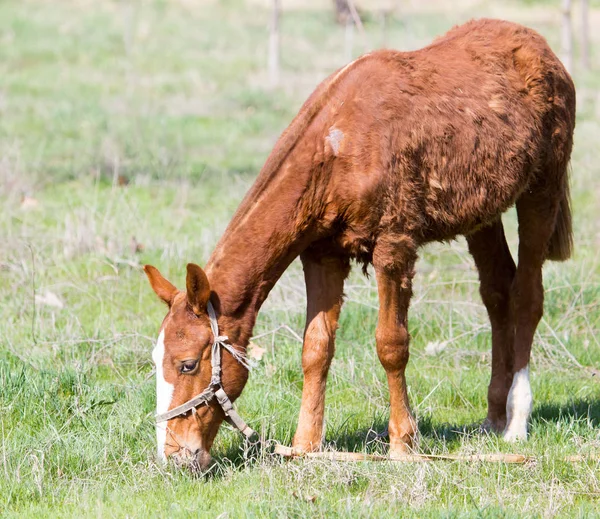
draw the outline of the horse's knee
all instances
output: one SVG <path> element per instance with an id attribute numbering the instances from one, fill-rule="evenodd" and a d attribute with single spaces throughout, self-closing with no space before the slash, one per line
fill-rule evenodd
<path id="1" fill-rule="evenodd" d="M 516 319 L 522 319 L 525 315 L 533 322 L 537 325 L 543 316 L 544 291 L 541 276 L 532 276 L 528 277 L 524 274 L 515 279 L 512 289 L 512 296 L 515 310 L 518 314 Z"/>
<path id="2" fill-rule="evenodd" d="M 334 353 L 334 349 L 335 333 L 327 328 L 326 323 L 320 322 L 313 322 L 307 329 L 305 333 L 302 357 L 302 365 L 304 373 L 326 373 Z"/>
<path id="3" fill-rule="evenodd" d="M 535 324 L 539 323 L 543 316 L 544 311 L 543 306 L 543 292 L 540 297 L 536 297 L 532 302 L 530 307 L 531 317 Z"/>
<path id="4" fill-rule="evenodd" d="M 404 327 L 399 327 L 392 331 L 378 331 L 376 335 L 377 351 L 379 359 L 386 372 L 403 370 L 408 362 L 409 356 L 409 337 L 408 330 Z"/>
<path id="5" fill-rule="evenodd" d="M 508 310 L 510 306 L 511 294 L 511 288 L 514 282 L 516 271 L 514 263 L 508 263 L 491 272 L 480 268 L 480 287 L 479 291 L 483 302 L 490 314 L 502 313 Z"/>
<path id="6" fill-rule="evenodd" d="M 480 288 L 480 295 L 485 306 L 489 313 L 493 313 L 504 312 L 508 310 L 510 306 L 510 282 L 505 286 L 491 286 L 482 284 Z"/>

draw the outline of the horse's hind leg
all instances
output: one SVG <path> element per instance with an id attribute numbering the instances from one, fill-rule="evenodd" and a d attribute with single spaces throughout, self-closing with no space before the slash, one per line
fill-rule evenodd
<path id="1" fill-rule="evenodd" d="M 502 222 L 500 218 L 495 222 L 467 236 L 467 242 L 479 272 L 480 282 L 480 293 L 490 319 L 492 331 L 492 360 L 491 379 L 488 388 L 488 413 L 484 425 L 498 431 L 502 431 L 506 424 L 506 403 L 512 380 L 513 346 L 514 340 L 514 326 L 511 320 L 510 294 L 516 268 L 505 238 Z"/>
<path id="2" fill-rule="evenodd" d="M 560 201 L 561 193 L 553 193 L 534 185 L 519 198 L 516 204 L 519 224 L 519 241 L 518 266 L 511 291 L 512 317 L 515 326 L 513 378 L 507 401 L 507 424 L 503 436 L 508 442 L 527 438 L 527 422 L 532 409 L 532 396 L 529 379 L 529 366 L 530 354 L 535 331 L 543 313 L 544 294 L 542 280 L 542 266 L 547 255 L 550 242 L 554 229 Z"/>
<path id="3" fill-rule="evenodd" d="M 404 454 L 410 446 L 417 431 L 416 423 L 410 411 L 405 376 L 405 370 L 409 357 L 409 334 L 407 328 L 407 313 L 412 292 L 412 280 L 416 258 L 416 254 L 413 250 L 401 243 L 397 247 L 384 242 L 376 246 L 373 257 L 373 261 L 377 279 L 379 299 L 379 316 L 376 333 L 377 353 L 387 376 L 390 394 L 390 415 L 389 424 L 390 452 L 391 456 Z"/>
<path id="4" fill-rule="evenodd" d="M 318 450 L 321 445 L 323 433 L 326 378 L 334 352 L 334 342 L 342 301 L 344 281 L 349 272 L 349 262 L 347 258 L 314 256 L 308 251 L 301 255 L 304 271 L 307 294 L 307 316 L 302 356 L 302 363 L 304 378 L 301 407 L 298 425 L 293 441 L 293 447 L 306 452 Z"/>

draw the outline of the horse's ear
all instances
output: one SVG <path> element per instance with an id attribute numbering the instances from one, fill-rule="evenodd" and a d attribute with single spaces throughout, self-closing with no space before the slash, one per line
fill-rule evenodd
<path id="1" fill-rule="evenodd" d="M 161 299 L 170 306 L 172 305 L 174 298 L 178 291 L 176 287 L 165 278 L 161 274 L 156 268 L 150 265 L 145 265 L 143 268 L 147 276 L 151 286 L 154 291 L 158 296 Z"/>
<path id="2" fill-rule="evenodd" d="M 210 295 L 210 288 L 208 279 L 204 271 L 197 265 L 190 262 L 187 266 L 187 271 L 186 288 L 188 301 L 193 311 L 197 316 L 205 312 Z"/>

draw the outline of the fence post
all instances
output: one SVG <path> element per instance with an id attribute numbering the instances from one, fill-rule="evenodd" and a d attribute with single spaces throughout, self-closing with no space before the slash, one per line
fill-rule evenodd
<path id="1" fill-rule="evenodd" d="M 581 58 L 582 68 L 586 70 L 590 70 L 590 52 L 589 29 L 589 0 L 581 0 Z"/>
<path id="2" fill-rule="evenodd" d="M 573 43 L 571 17 L 572 0 L 563 0 L 562 13 L 562 43 L 563 63 L 568 72 L 571 74 L 573 73 Z"/>
<path id="3" fill-rule="evenodd" d="M 279 39 L 280 41 L 279 32 L 280 6 L 280 0 L 273 0 L 268 49 L 268 64 L 269 80 L 272 87 L 277 86 L 279 82 L 280 68 L 280 61 L 279 52 L 280 48 Z"/>
<path id="4" fill-rule="evenodd" d="M 354 35 L 354 21 L 350 18 L 346 20 L 345 29 L 345 62 L 348 63 L 352 61 L 353 57 Z"/>

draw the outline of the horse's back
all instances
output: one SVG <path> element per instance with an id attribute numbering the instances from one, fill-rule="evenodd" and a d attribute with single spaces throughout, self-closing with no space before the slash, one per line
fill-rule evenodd
<path id="1" fill-rule="evenodd" d="M 424 49 L 412 52 L 378 51 L 358 60 L 346 73 L 330 103 L 329 115 L 325 119 L 326 151 L 336 159 L 335 171 L 341 196 L 354 200 L 349 217 L 364 227 L 376 223 L 380 231 L 400 232 L 409 235 L 418 242 L 451 238 L 491 221 L 513 204 L 521 192 L 542 175 L 548 158 L 570 148 L 574 123 L 574 89 L 570 77 L 542 37 L 534 31 L 512 23 L 493 20 L 479 20 L 456 27 Z M 373 200 L 378 202 L 378 208 L 373 215 Z"/>

